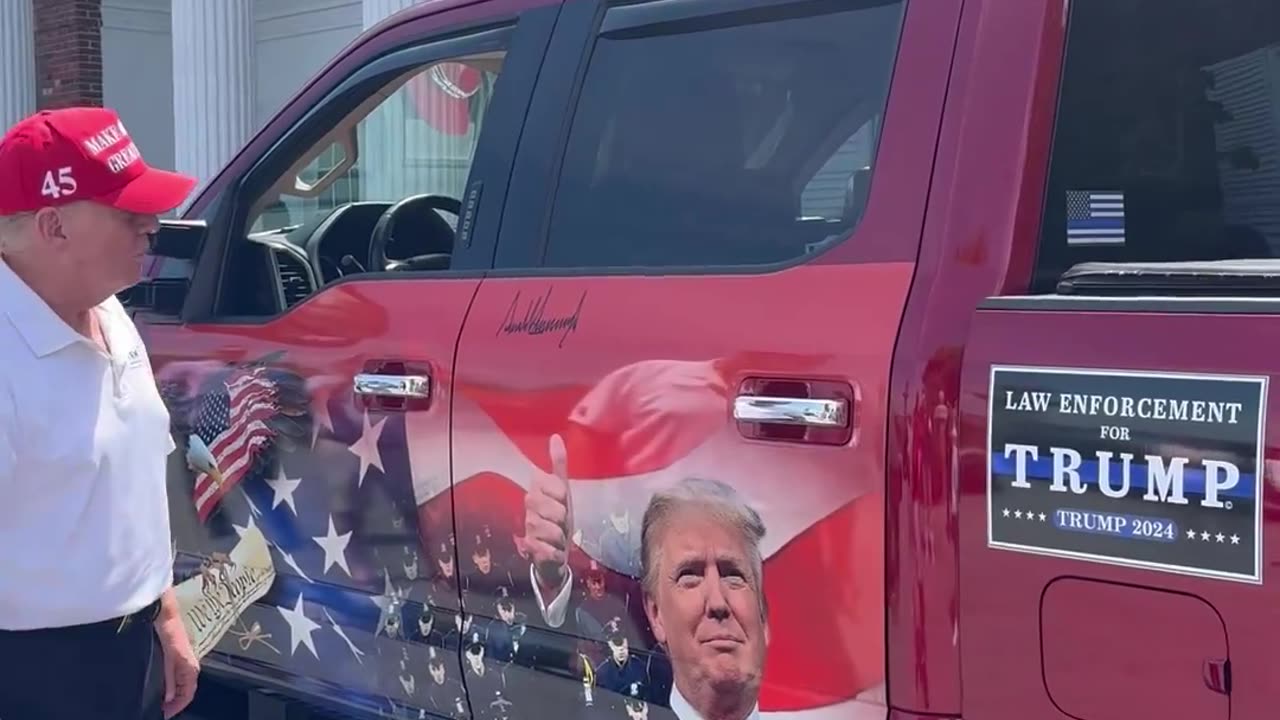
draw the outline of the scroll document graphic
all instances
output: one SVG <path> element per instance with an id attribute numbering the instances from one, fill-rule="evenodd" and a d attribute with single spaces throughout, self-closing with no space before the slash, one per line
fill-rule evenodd
<path id="1" fill-rule="evenodd" d="M 214 554 L 204 564 L 199 574 L 178 584 L 175 590 L 185 626 L 197 657 L 203 657 L 216 646 L 223 636 L 245 610 L 268 591 L 276 575 L 265 537 L 257 527 L 249 527 L 229 555 Z"/>

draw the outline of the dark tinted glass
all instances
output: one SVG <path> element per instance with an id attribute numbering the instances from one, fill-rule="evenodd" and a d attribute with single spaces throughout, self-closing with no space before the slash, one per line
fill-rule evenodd
<path id="1" fill-rule="evenodd" d="M 1052 290 L 1060 274 L 1083 261 L 1168 261 L 1274 257 L 1280 247 L 1280 3 L 1275 0 L 1077 0 L 1073 1 L 1035 290 Z"/>
<path id="2" fill-rule="evenodd" d="M 862 213 L 898 42 L 902 3 L 841 1 L 796 3 L 774 8 L 632 28 L 603 36 L 597 40 L 574 117 L 548 237 L 546 264 L 558 267 L 651 267 L 759 264 L 791 260 L 846 237 Z"/>

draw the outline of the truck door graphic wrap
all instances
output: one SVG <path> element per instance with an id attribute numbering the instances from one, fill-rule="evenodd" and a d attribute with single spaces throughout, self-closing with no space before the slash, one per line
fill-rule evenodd
<path id="1" fill-rule="evenodd" d="M 237 668 L 343 706 L 416 716 L 422 708 L 455 719 L 470 716 L 459 657 L 467 625 L 460 616 L 447 449 L 453 343 L 478 280 L 352 283 L 332 288 L 264 329 L 155 325 L 146 327 L 158 384 L 170 410 L 176 448 L 169 463 L 169 494 L 175 549 L 175 581 L 186 624 L 198 651 L 212 665 Z M 430 400 L 410 400 L 407 407 L 354 393 L 353 378 L 365 372 L 392 372 L 398 367 L 430 378 Z M 435 313 L 415 325 L 389 325 L 383 308 L 403 305 L 428 296 Z M 241 351 L 226 360 L 226 344 L 232 338 Z"/>
<path id="2" fill-rule="evenodd" d="M 168 408 L 177 450 L 191 474 L 187 498 L 201 522 L 208 522 L 228 493 L 244 487 L 246 502 L 253 504 L 251 492 L 265 482 L 273 491 L 270 508 L 285 502 L 296 512 L 293 494 L 301 480 L 286 478 L 282 456 L 308 447 L 313 430 L 309 393 L 302 377 L 272 365 L 278 355 L 246 363 L 220 367 L 208 362 L 207 372 L 171 373 L 158 385 Z M 197 655 L 205 656 L 236 623 L 234 633 L 248 644 L 267 641 L 260 633 L 238 622 L 240 614 L 269 591 L 277 576 L 265 535 L 254 523 L 234 527 L 238 539 L 229 551 L 215 551 L 199 562 L 194 575 L 176 583 L 176 590 Z M 178 566 L 181 575 L 192 569 L 189 564 Z M 222 514 L 219 521 L 225 529 L 227 514 Z"/>

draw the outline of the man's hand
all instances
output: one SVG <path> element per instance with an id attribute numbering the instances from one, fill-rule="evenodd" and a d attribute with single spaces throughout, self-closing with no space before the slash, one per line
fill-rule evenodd
<path id="1" fill-rule="evenodd" d="M 199 669 L 199 663 L 183 623 L 174 592 L 170 588 L 162 600 L 161 612 L 155 627 L 163 652 L 165 691 L 163 709 L 166 720 L 175 716 L 189 705 L 194 697 Z"/>
<path id="2" fill-rule="evenodd" d="M 560 588 L 566 576 L 570 543 L 573 533 L 572 501 L 567 474 L 567 453 L 562 438 L 557 434 L 550 438 L 549 447 L 552 469 L 552 474 L 537 472 L 525 500 L 525 544 L 535 568 L 540 583 L 546 591 Z"/>

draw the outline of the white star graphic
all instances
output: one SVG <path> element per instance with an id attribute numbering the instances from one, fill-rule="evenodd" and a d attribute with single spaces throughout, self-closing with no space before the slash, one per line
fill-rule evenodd
<path id="1" fill-rule="evenodd" d="M 242 485 L 241 490 L 253 516 L 261 517 L 261 512 L 252 498 Z"/>
<path id="2" fill-rule="evenodd" d="M 1189 529 L 1187 532 L 1187 538 L 1190 539 L 1195 539 L 1196 533 L 1193 529 Z"/>
<path id="3" fill-rule="evenodd" d="M 350 541 L 352 534 L 351 530 L 338 536 L 335 528 L 332 514 L 330 513 L 327 536 L 316 536 L 312 538 L 324 551 L 325 557 L 324 570 L 326 574 L 332 565 L 338 564 L 350 577 L 351 573 L 345 555 L 345 551 Z"/>
<path id="4" fill-rule="evenodd" d="M 295 606 L 292 610 L 282 607 L 276 607 L 289 625 L 291 633 L 291 655 L 295 653 L 300 643 L 306 645 L 311 651 L 314 657 L 319 658 L 311 634 L 321 626 L 307 617 L 304 612 L 302 595 L 300 593 Z"/>
<path id="5" fill-rule="evenodd" d="M 384 567 L 384 591 L 383 595 L 370 598 L 381 610 L 377 628 L 374 635 L 385 632 L 389 637 L 393 637 L 391 625 L 394 615 L 399 614 L 405 594 L 394 587 L 390 579 L 388 571 Z"/>
<path id="6" fill-rule="evenodd" d="M 356 646 L 350 639 L 342 628 L 336 623 L 326 608 L 324 612 L 336 634 L 342 638 L 354 655 L 359 663 L 363 664 L 362 657 L 365 653 Z"/>
<path id="7" fill-rule="evenodd" d="M 1219 544 L 1220 543 L 1224 542 L 1225 538 L 1224 533 L 1223 535 L 1220 531 L 1216 536 L 1216 540 Z"/>
<path id="8" fill-rule="evenodd" d="M 1010 511 L 1008 508 L 1004 508 L 1002 512 L 1004 518 L 1005 516 L 1006 518 L 1010 516 Z"/>
<path id="9" fill-rule="evenodd" d="M 276 477 L 265 482 L 274 490 L 272 505 L 273 510 L 283 502 L 288 504 L 296 517 L 297 511 L 293 494 L 300 484 L 302 478 L 286 478 L 282 463 Z"/>
<path id="10" fill-rule="evenodd" d="M 1047 518 L 1045 513 L 1041 512 L 1038 517 L 1041 522 L 1045 522 Z"/>
<path id="11" fill-rule="evenodd" d="M 313 417 L 312 446 L 314 448 L 317 442 L 322 427 L 328 429 L 331 435 L 334 429 L 328 403 L 332 396 L 327 394 L 315 398 L 311 408 Z"/>
<path id="12" fill-rule="evenodd" d="M 250 531 L 256 530 L 256 524 L 255 526 L 254 516 L 251 514 L 247 516 L 247 522 L 246 526 L 241 526 L 233 524 L 233 528 L 239 537 L 243 539 Z"/>
<path id="13" fill-rule="evenodd" d="M 1230 538 L 1232 543 L 1238 545 L 1240 541 L 1240 537 L 1236 534 L 1232 534 Z"/>
<path id="14" fill-rule="evenodd" d="M 1014 514 L 1017 519 L 1021 519 L 1023 515 L 1022 511 L 1020 510 L 1016 510 Z"/>
<path id="15" fill-rule="evenodd" d="M 273 544 L 269 546 L 278 551 L 284 560 L 297 575 L 308 582 L 313 582 L 302 570 L 290 554 L 281 549 L 277 546 Z"/>
<path id="16" fill-rule="evenodd" d="M 1201 539 L 1205 541 L 1208 541 L 1210 537 L 1210 533 L 1204 530 L 1201 534 Z"/>
<path id="17" fill-rule="evenodd" d="M 357 480 L 357 487 L 361 486 L 367 470 L 371 467 L 376 467 L 381 471 L 386 471 L 383 467 L 378 444 L 386 418 L 382 418 L 375 424 L 370 424 L 367 412 L 362 419 L 362 433 L 358 441 L 347 449 L 360 458 L 360 470 Z"/>

